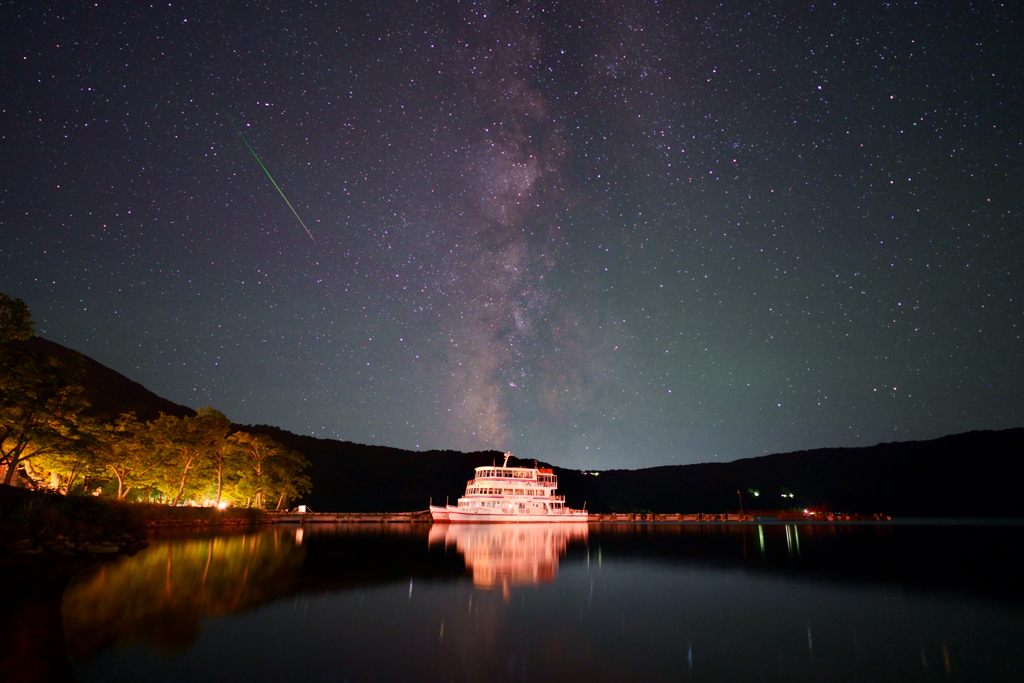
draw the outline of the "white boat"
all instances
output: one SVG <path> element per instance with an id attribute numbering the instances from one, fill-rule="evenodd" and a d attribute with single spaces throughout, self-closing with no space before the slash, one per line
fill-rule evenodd
<path id="1" fill-rule="evenodd" d="M 564 497 L 555 494 L 558 479 L 551 469 L 541 468 L 508 467 L 507 462 L 512 453 L 506 453 L 503 466 L 485 466 L 475 468 L 475 477 L 467 483 L 465 495 L 459 499 L 457 505 L 429 506 L 434 522 L 467 523 L 520 523 L 535 522 L 550 523 L 587 521 L 588 515 L 585 510 L 576 510 L 566 507 Z"/>
<path id="2" fill-rule="evenodd" d="M 434 506 L 431 501 L 429 509 L 434 522 L 448 522 L 449 520 L 448 505 L 442 506 Z"/>

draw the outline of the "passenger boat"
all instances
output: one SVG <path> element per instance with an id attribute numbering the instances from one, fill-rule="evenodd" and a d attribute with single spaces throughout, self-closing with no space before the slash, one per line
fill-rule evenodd
<path id="1" fill-rule="evenodd" d="M 552 469 L 542 468 L 507 467 L 507 463 L 512 453 L 506 453 L 503 466 L 485 466 L 475 468 L 475 477 L 467 483 L 465 495 L 458 500 L 457 505 L 429 506 L 434 522 L 466 523 L 579 522 L 588 520 L 587 510 L 576 510 L 565 507 L 564 496 L 556 495 L 557 478 Z"/>
<path id="2" fill-rule="evenodd" d="M 430 502 L 429 509 L 434 522 L 448 522 L 449 521 L 448 505 L 442 506 L 435 506 Z"/>

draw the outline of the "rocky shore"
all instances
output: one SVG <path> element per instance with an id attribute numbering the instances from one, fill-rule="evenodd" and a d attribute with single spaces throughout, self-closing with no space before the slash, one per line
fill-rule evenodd
<path id="1" fill-rule="evenodd" d="M 93 498 L 70 498 L 4 486 L 0 486 L 0 572 L 7 574 L 20 559 L 28 559 L 33 556 L 59 558 L 95 558 L 133 553 L 146 546 L 146 523 L 127 505 L 120 505 Z"/>
<path id="2" fill-rule="evenodd" d="M 147 531 L 162 528 L 199 528 L 254 525 L 271 522 L 270 516 L 260 510 L 175 507 L 156 504 L 126 503 L 91 497 L 68 497 L 0 486 L 0 569 L 20 557 L 32 556 L 89 557 L 100 558 L 134 553 L 146 546 Z"/>
<path id="3" fill-rule="evenodd" d="M 167 528 L 180 529 L 254 525 L 270 521 L 265 512 L 254 510 L 214 510 L 207 508 L 175 508 L 163 505 L 134 504 L 89 497 L 66 497 L 0 485 L 0 584 L 8 588 L 0 603 L 0 652 L 0 680 L 9 683 L 24 681 L 74 681 L 74 671 L 65 648 L 60 608 L 63 592 L 70 578 L 90 565 L 133 554 L 146 547 L 149 532 Z"/>

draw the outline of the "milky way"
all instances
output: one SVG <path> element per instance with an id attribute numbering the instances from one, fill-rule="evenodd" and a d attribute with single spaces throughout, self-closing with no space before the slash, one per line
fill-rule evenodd
<path id="1" fill-rule="evenodd" d="M 299 433 L 408 448 L 511 449 L 518 455 L 581 468 L 629 467 L 728 459 L 787 450 L 933 437 L 952 432 L 1020 426 L 1024 409 L 1020 330 L 1022 85 L 1019 5 L 862 3 L 846 7 L 808 3 L 414 3 L 146 4 L 15 6 L 0 29 L 3 74 L 0 290 L 27 300 L 45 337 L 80 350 L 173 401 L 219 408 L 236 422 L 274 424 Z M 232 128 L 226 109 L 317 240 L 312 242 Z"/>

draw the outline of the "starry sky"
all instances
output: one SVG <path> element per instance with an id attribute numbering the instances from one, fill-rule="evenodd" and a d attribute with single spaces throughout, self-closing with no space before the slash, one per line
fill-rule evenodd
<path id="1" fill-rule="evenodd" d="M 413 449 L 499 449 L 569 467 L 607 469 L 724 460 L 806 448 L 865 445 L 1024 425 L 1024 365 L 1021 354 L 1024 80 L 1020 3 L 616 2 L 219 2 L 4 2 L 0 27 L 0 290 L 28 302 L 43 337 L 79 350 L 177 403 L 218 408 L 236 422 L 271 424 L 302 434 Z M 295 216 L 244 142 L 248 142 L 293 207 Z"/>

